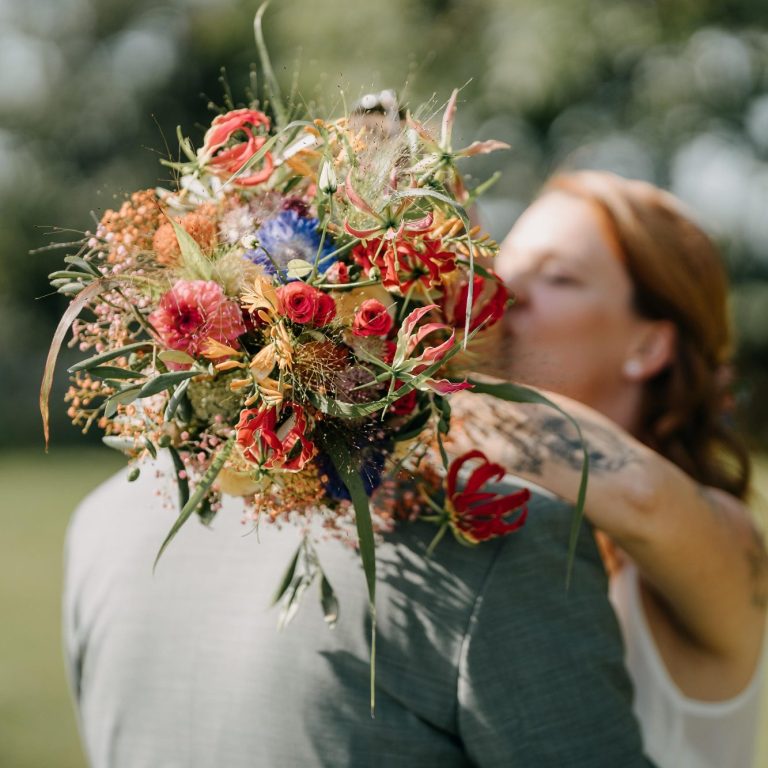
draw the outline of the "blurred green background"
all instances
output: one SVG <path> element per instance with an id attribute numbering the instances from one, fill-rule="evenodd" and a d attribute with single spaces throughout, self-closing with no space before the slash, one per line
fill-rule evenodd
<path id="1" fill-rule="evenodd" d="M 462 84 L 456 141 L 494 137 L 511 143 L 511 151 L 477 159 L 466 169 L 481 179 L 499 168 L 504 175 L 482 203 L 481 216 L 494 237 L 501 237 L 550 172 L 561 167 L 603 168 L 660 183 L 687 201 L 722 245 L 733 281 L 732 306 L 739 337 L 737 394 L 741 422 L 756 452 L 768 449 L 768 265 L 768 7 L 764 0 L 391 0 L 387 1 L 281 0 L 270 7 L 264 26 L 281 87 L 316 110 L 337 113 L 364 92 L 395 86 L 406 104 L 417 105 L 435 94 L 437 107 Z M 198 143 L 211 116 L 208 101 L 222 102 L 219 68 L 224 65 L 235 100 L 242 100 L 253 60 L 252 18 L 258 3 L 241 0 L 0 0 L 0 425 L 0 609 L 6 618 L 0 642 L 0 766 L 82 766 L 64 683 L 58 628 L 61 547 L 67 518 L 77 499 L 122 462 L 98 444 L 97 434 L 85 440 L 66 421 L 61 400 L 67 356 L 63 355 L 54 391 L 52 454 L 43 455 L 36 396 L 48 343 L 66 301 L 48 293 L 46 275 L 59 266 L 63 253 L 36 249 L 79 236 L 129 191 L 166 182 L 167 173 L 156 161 L 174 147 L 177 123 Z"/>

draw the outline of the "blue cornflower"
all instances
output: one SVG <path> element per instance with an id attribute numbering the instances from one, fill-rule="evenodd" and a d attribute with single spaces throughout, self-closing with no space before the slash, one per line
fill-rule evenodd
<path id="1" fill-rule="evenodd" d="M 319 229 L 319 220 L 313 217 L 303 216 L 295 210 L 287 209 L 264 221 L 258 231 L 259 246 L 245 252 L 245 256 L 253 262 L 263 267 L 267 274 L 273 275 L 277 273 L 277 267 L 283 280 L 287 279 L 286 271 L 287 263 L 293 259 L 301 259 L 311 264 L 315 263 L 321 240 L 321 233 Z M 336 261 L 335 257 L 328 257 L 335 247 L 327 235 L 318 263 L 318 272 L 322 274 Z"/>
<path id="2" fill-rule="evenodd" d="M 381 483 L 386 461 L 386 455 L 382 450 L 367 449 L 361 457 L 360 475 L 363 482 L 365 492 L 369 497 Z M 352 500 L 349 492 L 340 477 L 330 457 L 326 453 L 320 452 L 314 459 L 320 470 L 323 478 L 322 484 L 328 497 L 337 500 Z"/>

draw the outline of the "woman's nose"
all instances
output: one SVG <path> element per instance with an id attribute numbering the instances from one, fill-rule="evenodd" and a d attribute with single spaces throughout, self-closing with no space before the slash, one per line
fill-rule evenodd
<path id="1" fill-rule="evenodd" d="M 528 300 L 528 281 L 523 273 L 519 273 L 515 275 L 508 275 L 505 280 L 505 285 L 513 301 L 512 306 L 517 306 L 524 305 Z"/>

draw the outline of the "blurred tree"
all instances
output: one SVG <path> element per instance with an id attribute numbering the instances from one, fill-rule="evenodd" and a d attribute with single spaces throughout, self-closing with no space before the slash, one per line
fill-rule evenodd
<path id="1" fill-rule="evenodd" d="M 501 168 L 504 174 L 482 208 L 491 233 L 500 238 L 548 174 L 559 166 L 604 168 L 664 184 L 686 200 L 724 245 L 734 283 L 734 314 L 742 336 L 741 364 L 754 391 L 767 382 L 768 328 L 768 143 L 768 8 L 762 0 L 453 0 L 392 0 L 388 3 L 286 0 L 269 8 L 264 25 L 282 90 L 317 112 L 340 111 L 363 92 L 394 86 L 411 106 L 431 98 L 436 111 L 454 88 L 472 80 L 462 92 L 456 141 L 492 137 L 512 143 L 511 152 L 476 159 L 470 168 L 479 177 Z M 46 274 L 59 266 L 61 252 L 29 252 L 72 233 L 50 233 L 54 224 L 83 233 L 103 211 L 134 189 L 167 182 L 167 173 L 156 160 L 174 150 L 177 123 L 198 143 L 209 119 L 208 102 L 223 100 L 218 68 L 225 66 L 235 100 L 242 100 L 255 56 L 251 21 L 257 4 L 240 0 L 38 0 L 34 4 L 0 0 L 0 360 L 0 445 L 40 440 L 35 397 L 48 339 L 66 301 L 58 297 L 32 301 L 47 291 Z M 744 396 L 754 436 L 768 444 L 768 413 L 746 388 Z M 74 438 L 59 407 L 54 407 L 54 440 Z M 62 395 L 66 360 L 61 361 L 54 403 Z"/>

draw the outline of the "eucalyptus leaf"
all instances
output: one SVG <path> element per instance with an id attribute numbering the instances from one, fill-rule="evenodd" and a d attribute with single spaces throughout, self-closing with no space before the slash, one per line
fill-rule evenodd
<path id="1" fill-rule="evenodd" d="M 172 419 L 180 405 L 184 399 L 187 389 L 189 385 L 190 379 L 186 379 L 177 386 L 169 400 L 164 413 L 164 420 L 168 421 Z"/>
<path id="2" fill-rule="evenodd" d="M 209 492 L 215 480 L 225 463 L 234 445 L 234 437 L 230 437 L 213 460 L 209 468 L 197 484 L 194 492 L 183 507 L 177 519 L 162 544 L 155 559 L 154 569 L 165 550 L 183 525 L 198 508 Z"/>
<path id="3" fill-rule="evenodd" d="M 80 370 L 86 370 L 118 357 L 125 355 L 130 352 L 143 348 L 151 347 L 153 342 L 147 341 L 140 341 L 90 357 L 75 364 L 68 368 L 68 373 L 73 373 Z"/>
<path id="4" fill-rule="evenodd" d="M 186 474 L 186 467 L 177 450 L 173 446 L 169 445 L 167 447 L 171 456 L 174 467 L 174 473 L 179 495 L 179 508 L 183 510 L 189 499 L 189 484 L 186 476 L 182 477 L 181 473 Z"/>
<path id="5" fill-rule="evenodd" d="M 169 350 L 162 350 L 157 356 L 165 363 L 187 364 L 192 365 L 197 363 L 196 359 L 182 350 Z"/>
<path id="6" fill-rule="evenodd" d="M 321 604 L 326 623 L 332 628 L 336 625 L 339 613 L 339 603 L 334 591 L 324 572 L 321 572 L 320 590 L 321 594 Z"/>
<path id="7" fill-rule="evenodd" d="M 135 451 L 137 447 L 137 443 L 134 438 L 115 435 L 106 435 L 101 438 L 104 445 L 112 449 L 125 453 Z"/>
<path id="8" fill-rule="evenodd" d="M 131 386 L 121 390 L 107 400 L 104 405 L 106 418 L 110 418 L 116 414 L 118 405 L 128 405 L 137 399 L 139 394 L 140 386 Z"/>
<path id="9" fill-rule="evenodd" d="M 83 271 L 94 277 L 99 278 L 102 276 L 95 267 L 86 260 L 79 256 L 75 255 L 64 256 L 64 261 L 65 263 L 74 265 L 78 267 Z"/>
<path id="10" fill-rule="evenodd" d="M 157 450 L 155 446 L 149 438 L 145 437 L 144 442 L 145 447 L 152 457 L 153 459 L 157 459 Z"/>
<path id="11" fill-rule="evenodd" d="M 50 273 L 48 276 L 48 280 L 52 282 L 60 280 L 66 281 L 70 281 L 74 279 L 85 279 L 89 281 L 94 280 L 94 275 L 89 272 L 87 273 L 74 270 L 60 270 Z"/>
<path id="12" fill-rule="evenodd" d="M 304 546 L 303 540 L 298 547 L 286 570 L 276 591 L 272 599 L 272 605 L 277 604 L 286 592 L 293 580 L 299 558 Z"/>
<path id="13" fill-rule="evenodd" d="M 89 369 L 89 374 L 103 379 L 115 379 L 119 380 L 138 379 L 146 378 L 146 374 L 114 366 L 96 366 Z"/>
<path id="14" fill-rule="evenodd" d="M 71 296 L 79 294 L 85 286 L 85 283 L 71 281 L 58 285 L 56 290 L 60 294 L 67 296 Z"/>
<path id="15" fill-rule="evenodd" d="M 286 265 L 288 278 L 300 279 L 311 273 L 313 269 L 313 265 L 305 260 L 301 259 L 290 259 Z"/>
<path id="16" fill-rule="evenodd" d="M 201 374 L 197 369 L 192 371 L 177 371 L 160 374 L 152 379 L 142 386 L 137 397 L 142 398 L 156 394 L 184 381 Z"/>

